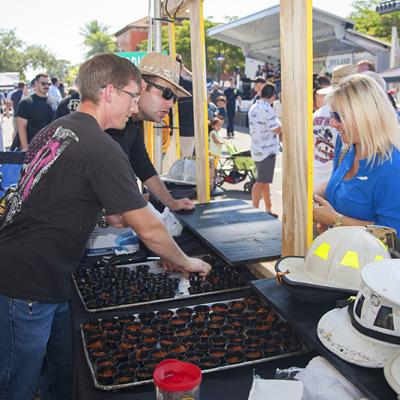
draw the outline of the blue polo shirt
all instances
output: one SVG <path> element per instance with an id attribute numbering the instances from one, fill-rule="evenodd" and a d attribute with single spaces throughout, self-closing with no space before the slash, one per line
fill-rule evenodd
<path id="1" fill-rule="evenodd" d="M 343 215 L 363 220 L 372 221 L 377 225 L 387 226 L 396 229 L 398 236 L 400 236 L 400 152 L 393 147 L 392 160 L 387 160 L 381 164 L 376 161 L 374 164 L 368 163 L 366 159 L 359 161 L 359 169 L 356 175 L 350 179 L 344 181 L 344 177 L 353 165 L 355 153 L 355 146 L 353 146 L 344 158 L 342 162 L 333 172 L 326 190 L 326 198 L 335 210 Z"/>

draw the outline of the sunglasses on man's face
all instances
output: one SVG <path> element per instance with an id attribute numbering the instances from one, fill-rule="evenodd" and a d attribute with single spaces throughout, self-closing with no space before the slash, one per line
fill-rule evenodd
<path id="1" fill-rule="evenodd" d="M 49 82 L 45 82 L 41 81 L 43 82 L 38 82 L 43 86 L 50 86 L 50 83 Z"/>
<path id="2" fill-rule="evenodd" d="M 340 123 L 342 122 L 340 117 L 339 113 L 338 113 L 334 111 L 330 111 L 330 115 L 332 119 L 333 119 L 337 122 Z"/>
<path id="3" fill-rule="evenodd" d="M 149 80 L 144 79 L 146 83 L 154 87 L 162 92 L 161 96 L 167 101 L 172 99 L 174 104 L 176 102 L 178 98 L 176 94 L 170 88 L 162 86 L 153 82 Z"/>

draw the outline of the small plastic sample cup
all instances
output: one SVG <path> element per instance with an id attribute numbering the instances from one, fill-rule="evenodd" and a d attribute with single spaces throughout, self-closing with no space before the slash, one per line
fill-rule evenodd
<path id="1" fill-rule="evenodd" d="M 199 392 L 202 376 L 200 368 L 193 364 L 173 359 L 166 359 L 157 365 L 153 375 L 154 381 L 156 388 L 156 400 L 200 400 Z"/>

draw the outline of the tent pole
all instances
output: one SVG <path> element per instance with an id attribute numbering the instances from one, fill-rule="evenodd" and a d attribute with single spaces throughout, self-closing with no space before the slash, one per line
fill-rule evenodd
<path id="1" fill-rule="evenodd" d="M 283 158 L 283 214 L 282 255 L 304 255 L 312 237 L 312 169 L 313 161 L 312 138 L 312 0 L 281 0 L 280 7 L 282 102 L 283 108 L 282 125 L 284 147 Z"/>

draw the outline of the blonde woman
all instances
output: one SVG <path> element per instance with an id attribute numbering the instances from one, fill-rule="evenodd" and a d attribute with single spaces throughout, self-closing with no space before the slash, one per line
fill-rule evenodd
<path id="1" fill-rule="evenodd" d="M 400 234 L 400 190 L 399 186 L 400 168 L 400 129 L 395 112 L 389 101 L 386 93 L 373 79 L 367 76 L 357 74 L 346 79 L 326 98 L 331 109 L 331 125 L 336 128 L 344 139 L 349 142 L 350 150 L 333 172 L 324 192 L 314 196 L 315 203 L 314 212 L 314 221 L 326 226 L 359 225 L 375 224 L 388 226 L 393 228 Z"/>

